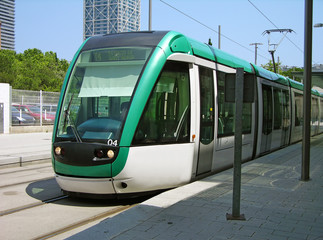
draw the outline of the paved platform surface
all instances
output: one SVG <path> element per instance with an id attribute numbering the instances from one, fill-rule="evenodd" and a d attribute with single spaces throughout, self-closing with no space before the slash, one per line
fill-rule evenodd
<path id="1" fill-rule="evenodd" d="M 223 172 L 175 189 L 165 192 L 152 198 L 129 210 L 111 218 L 106 219 L 97 224 L 70 237 L 67 239 L 103 239 L 126 240 L 141 240 L 156 239 L 160 240 L 217 239 L 268 239 L 272 240 L 289 239 L 323 240 L 323 134 L 313 137 L 311 143 L 311 163 L 310 172 L 311 180 L 306 182 L 300 181 L 301 171 L 301 142 L 252 161 L 243 165 L 242 172 L 241 211 L 246 217 L 246 221 L 226 220 L 226 213 L 232 213 L 232 169 Z"/>
<path id="2" fill-rule="evenodd" d="M 25 162 L 33 161 L 37 160 L 50 159 L 51 157 L 51 141 L 52 133 L 50 132 L 46 133 L 42 132 L 40 133 L 30 133 L 8 134 L 0 134 L 0 166 L 9 164 L 20 163 L 20 161 Z"/>

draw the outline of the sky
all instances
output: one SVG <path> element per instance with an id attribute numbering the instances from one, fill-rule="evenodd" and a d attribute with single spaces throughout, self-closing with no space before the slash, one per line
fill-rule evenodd
<path id="1" fill-rule="evenodd" d="M 221 50 L 254 63 L 255 59 L 255 47 L 249 44 L 254 43 L 262 43 L 258 49 L 257 65 L 268 63 L 271 57 L 268 51 L 268 41 L 270 36 L 270 44 L 279 44 L 275 53 L 275 60 L 279 59 L 282 65 L 304 67 L 304 26 L 305 0 L 192 0 L 152 0 L 152 30 L 172 30 L 177 31 L 189 37 L 205 43 L 211 38 L 214 47 L 218 47 L 218 26 L 221 25 Z M 20 53 L 29 48 L 37 48 L 43 51 L 55 51 L 60 59 L 71 60 L 83 41 L 83 0 L 15 0 L 16 7 L 15 38 L 16 51 Z M 323 64 L 323 28 L 313 28 L 313 49 L 312 64 Z M 313 0 L 313 25 L 317 23 L 323 23 L 323 0 Z M 141 31 L 148 30 L 148 12 L 149 0 L 141 0 Z M 290 29 L 294 30 L 283 38 L 283 34 L 279 33 L 263 34 L 264 30 L 276 29 L 275 25 L 282 29 Z"/>

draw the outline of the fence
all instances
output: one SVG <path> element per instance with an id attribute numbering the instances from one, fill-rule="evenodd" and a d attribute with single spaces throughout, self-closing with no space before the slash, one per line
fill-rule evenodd
<path id="1" fill-rule="evenodd" d="M 11 108 L 11 118 L 12 126 L 23 125 L 46 125 L 54 123 L 60 92 L 33 91 L 12 89 L 11 96 L 12 107 Z"/>

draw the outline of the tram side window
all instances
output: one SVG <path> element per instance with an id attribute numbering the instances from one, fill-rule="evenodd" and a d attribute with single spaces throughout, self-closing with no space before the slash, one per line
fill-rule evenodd
<path id="1" fill-rule="evenodd" d="M 203 67 L 199 66 L 200 89 L 200 113 L 201 117 L 200 128 L 200 142 L 206 145 L 212 142 L 214 138 L 214 122 L 215 124 L 214 117 L 214 85 L 213 70 L 208 68 Z"/>
<path id="2" fill-rule="evenodd" d="M 283 95 L 283 115 L 283 129 L 285 130 L 289 128 L 290 124 L 290 113 L 289 96 L 289 92 L 284 90 L 282 91 Z"/>
<path id="3" fill-rule="evenodd" d="M 318 99 L 314 98 L 312 98 L 311 116 L 311 120 L 313 125 L 317 125 L 318 123 L 319 114 L 318 103 Z"/>
<path id="4" fill-rule="evenodd" d="M 302 126 L 303 122 L 303 95 L 299 94 L 300 93 L 295 93 L 295 110 L 294 114 L 295 120 L 295 126 Z"/>
<path id="5" fill-rule="evenodd" d="M 190 100 L 189 77 L 189 65 L 186 63 L 168 61 L 165 65 L 159 77 L 141 118 L 132 143 L 135 145 L 148 144 L 156 144 L 182 142 L 189 142 L 190 124 Z"/>
<path id="6" fill-rule="evenodd" d="M 217 76 L 218 98 L 218 137 L 230 136 L 234 135 L 235 128 L 234 124 L 235 114 L 235 103 L 225 102 L 225 77 L 226 73 L 217 71 Z M 252 111 L 252 103 L 243 103 L 242 129 L 243 134 L 247 134 L 251 133 Z"/>
<path id="7" fill-rule="evenodd" d="M 281 129 L 282 127 L 282 93 L 280 89 L 275 89 L 274 87 L 274 129 Z"/>

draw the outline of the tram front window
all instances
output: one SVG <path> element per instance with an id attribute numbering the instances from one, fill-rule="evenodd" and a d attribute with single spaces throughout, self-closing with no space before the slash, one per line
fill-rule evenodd
<path id="1" fill-rule="evenodd" d="M 133 91 L 143 67 L 151 52 L 151 48 L 141 48 L 112 48 L 88 51 L 81 53 L 76 62 L 69 79 L 61 109 L 57 131 L 57 137 L 61 139 L 81 141 L 92 141 L 112 144 L 116 146 L 120 139 L 120 132 L 128 110 Z"/>

